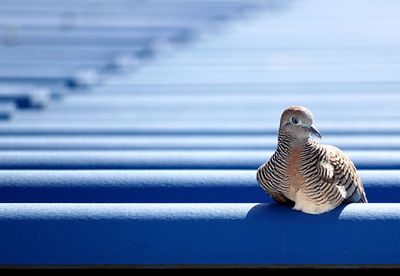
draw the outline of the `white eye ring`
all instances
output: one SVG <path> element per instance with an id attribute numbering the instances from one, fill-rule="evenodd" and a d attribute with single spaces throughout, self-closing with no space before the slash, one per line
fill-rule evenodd
<path id="1" fill-rule="evenodd" d="M 292 123 L 297 124 L 299 123 L 299 119 L 296 117 L 292 117 L 291 120 Z"/>

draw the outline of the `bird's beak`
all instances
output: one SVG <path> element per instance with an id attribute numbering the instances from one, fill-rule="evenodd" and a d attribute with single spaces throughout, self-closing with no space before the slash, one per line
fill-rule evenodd
<path id="1" fill-rule="evenodd" d="M 314 125 L 311 125 L 310 130 L 311 132 L 321 139 L 321 134 L 318 130 Z"/>

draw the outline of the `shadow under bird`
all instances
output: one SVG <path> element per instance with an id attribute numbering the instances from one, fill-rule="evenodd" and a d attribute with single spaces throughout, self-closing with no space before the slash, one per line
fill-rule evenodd
<path id="1" fill-rule="evenodd" d="M 270 160 L 259 167 L 257 173 L 257 180 L 261 187 L 278 203 L 294 203 L 293 209 L 312 214 L 321 214 L 329 211 L 344 203 L 368 203 L 362 182 L 352 161 L 340 150 L 333 146 L 320 144 L 311 137 L 311 133 L 321 138 L 321 134 L 313 124 L 313 116 L 310 110 L 301 106 L 290 106 L 281 114 L 277 148 Z"/>

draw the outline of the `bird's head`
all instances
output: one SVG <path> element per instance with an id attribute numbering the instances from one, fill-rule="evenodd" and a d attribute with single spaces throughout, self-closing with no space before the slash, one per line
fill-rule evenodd
<path id="1" fill-rule="evenodd" d="M 310 110 L 304 107 L 300 106 L 291 106 L 284 110 L 281 116 L 280 125 L 280 129 L 293 138 L 297 140 L 303 140 L 307 139 L 310 135 L 312 133 L 321 138 L 321 134 L 313 124 L 313 116 Z"/>

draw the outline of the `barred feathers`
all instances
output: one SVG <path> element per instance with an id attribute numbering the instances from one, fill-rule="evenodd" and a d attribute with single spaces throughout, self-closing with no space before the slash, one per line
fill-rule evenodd
<path id="1" fill-rule="evenodd" d="M 257 174 L 257 180 L 261 187 L 276 201 L 282 203 L 294 202 L 294 209 L 312 214 L 317 214 L 327 212 L 344 203 L 356 202 L 365 204 L 367 200 L 362 183 L 351 160 L 341 151 L 336 147 L 320 144 L 312 139 L 308 130 L 312 129 L 312 116 L 310 111 L 302 113 L 303 107 L 290 107 L 289 111 L 294 108 L 296 112 L 287 112 L 281 123 L 278 139 L 277 149 L 268 162 L 259 167 Z M 291 121 L 294 115 L 296 119 Z M 302 123 L 293 124 L 298 121 Z"/>

